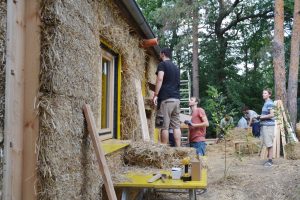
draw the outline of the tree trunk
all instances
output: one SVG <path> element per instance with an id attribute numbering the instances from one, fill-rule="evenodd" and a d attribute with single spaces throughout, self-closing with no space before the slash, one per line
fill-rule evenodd
<path id="1" fill-rule="evenodd" d="M 300 1 L 296 0 L 295 2 L 294 0 L 294 19 L 292 35 L 291 44 L 290 64 L 289 69 L 288 90 L 288 110 L 290 114 L 292 125 L 295 127 L 297 119 L 297 102 L 298 80 L 299 58 L 300 31 Z"/>
<path id="2" fill-rule="evenodd" d="M 274 31 L 273 53 L 273 55 L 274 75 L 275 81 L 275 99 L 281 99 L 286 107 L 286 77 L 285 66 L 284 45 L 284 6 L 283 8 L 284 3 L 283 0 L 275 0 L 275 13 L 274 11 L 275 16 Z"/>
<path id="3" fill-rule="evenodd" d="M 199 36 L 198 31 L 199 17 L 198 8 L 196 5 L 193 9 L 192 18 L 193 18 L 192 25 L 192 38 L 193 50 L 192 67 L 193 71 L 192 74 L 193 96 L 199 98 L 199 65 L 198 61 L 199 55 L 198 51 L 199 49 L 198 34 Z"/>
<path id="4" fill-rule="evenodd" d="M 226 38 L 222 35 L 217 35 L 218 47 L 218 56 L 216 57 L 217 61 L 217 75 L 219 83 L 220 86 L 222 87 L 226 86 L 223 83 L 226 77 L 226 73 L 225 69 L 226 65 L 225 63 L 226 59 L 226 51 L 228 46 L 228 42 Z"/>

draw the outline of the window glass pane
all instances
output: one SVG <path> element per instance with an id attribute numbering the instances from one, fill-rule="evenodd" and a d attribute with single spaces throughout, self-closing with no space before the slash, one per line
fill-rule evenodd
<path id="1" fill-rule="evenodd" d="M 101 129 L 108 128 L 109 128 L 109 121 L 110 95 L 110 75 L 111 65 L 111 61 L 108 60 L 104 58 L 102 60 L 102 90 L 101 117 Z"/>

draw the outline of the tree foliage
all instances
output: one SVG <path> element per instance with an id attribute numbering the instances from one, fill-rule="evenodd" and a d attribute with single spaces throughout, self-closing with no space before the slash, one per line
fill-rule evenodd
<path id="1" fill-rule="evenodd" d="M 209 94 L 205 92 L 211 89 L 210 85 L 222 93 L 226 100 L 227 104 L 239 111 L 244 104 L 259 113 L 263 103 L 261 94 L 264 87 L 274 88 L 274 73 L 272 59 L 272 47 L 274 24 L 274 0 L 177 0 L 137 0 L 146 17 L 159 38 L 160 46 L 167 46 L 173 49 L 175 62 L 181 67 L 182 79 L 187 79 L 187 71 L 192 74 L 192 11 L 195 6 L 199 6 L 199 65 L 200 89 L 199 87 L 200 98 L 205 100 L 209 98 Z M 285 0 L 284 26 L 285 30 L 286 71 L 289 63 L 289 46 L 290 38 L 293 22 L 293 0 Z M 239 112 L 235 115 L 238 119 L 243 113 Z"/>

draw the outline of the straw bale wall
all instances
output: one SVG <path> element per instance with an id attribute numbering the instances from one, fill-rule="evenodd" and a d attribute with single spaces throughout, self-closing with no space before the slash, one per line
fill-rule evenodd
<path id="1" fill-rule="evenodd" d="M 108 0 L 99 0 L 101 5 L 107 5 L 105 6 L 100 6 L 99 11 L 100 15 L 99 16 L 100 37 L 106 41 L 113 46 L 114 50 L 120 54 L 122 58 L 122 74 L 121 109 L 121 131 L 123 139 L 128 139 L 141 140 L 141 125 L 139 120 L 138 122 L 138 112 L 136 95 L 135 84 L 135 79 L 143 80 L 145 75 L 144 71 L 146 66 L 145 59 L 145 53 L 142 49 L 138 48 L 140 39 L 135 35 L 131 29 L 122 18 L 121 15 L 115 5 L 114 5 Z"/>
<path id="2" fill-rule="evenodd" d="M 3 143 L 4 125 L 5 97 L 5 58 L 6 30 L 6 4 L 6 0 L 0 0 L 0 151 L 4 152 L 3 151 Z M 0 156 L 0 189 L 2 195 L 3 177 L 3 156 L 2 158 L 3 153 L 1 153 Z M 2 198 L 0 195 L 0 199 Z"/>
<path id="3" fill-rule="evenodd" d="M 135 79 L 143 80 L 145 73 L 145 52 L 137 47 L 140 41 L 118 12 L 118 8 L 108 0 L 76 0 L 72 1 L 60 0 L 41 0 L 41 7 L 41 32 L 42 36 L 40 86 L 39 102 L 40 118 L 40 132 L 37 145 L 38 153 L 38 199 L 101 199 L 102 194 L 101 189 L 103 182 L 99 175 L 98 168 L 91 142 L 87 134 L 82 108 L 83 103 L 89 103 L 94 111 L 99 110 L 100 102 L 101 87 L 100 42 L 101 38 L 112 46 L 114 50 L 122 56 L 121 126 L 121 132 L 124 139 L 132 139 L 137 140 L 141 138 L 141 129 L 138 117 L 137 103 L 134 83 Z M 111 155 L 107 157 L 109 163 L 122 158 Z M 99 113 L 94 112 L 95 118 L 98 118 Z M 118 167 L 112 170 L 114 175 Z M 113 166 L 118 166 L 123 163 L 119 163 Z"/>
<path id="4" fill-rule="evenodd" d="M 146 77 L 146 81 L 151 83 L 155 84 L 156 78 L 156 77 L 155 73 L 157 68 L 158 62 L 154 57 L 149 57 L 147 65 Z M 149 134 L 152 141 L 154 139 L 155 121 L 155 108 L 153 108 L 152 101 L 147 101 L 144 103 L 148 104 L 148 107 L 152 107 L 151 113 L 150 111 L 147 121 L 148 119 Z M 147 92 L 146 97 L 148 100 L 152 99 L 153 92 L 148 89 Z"/>
<path id="5" fill-rule="evenodd" d="M 98 32 L 99 28 L 98 23 L 97 10 L 98 4 L 92 1 L 85 0 L 67 1 L 41 0 L 41 19 L 42 23 L 41 30 L 42 35 L 40 89 L 39 105 L 40 113 L 40 132 L 37 145 L 38 151 L 38 199 L 101 199 L 101 192 L 102 180 L 99 175 L 98 168 L 91 142 L 87 134 L 84 117 L 82 111 L 82 106 L 85 102 L 91 104 L 93 110 L 97 110 L 99 103 L 98 91 L 99 85 L 99 62 L 100 42 Z"/>

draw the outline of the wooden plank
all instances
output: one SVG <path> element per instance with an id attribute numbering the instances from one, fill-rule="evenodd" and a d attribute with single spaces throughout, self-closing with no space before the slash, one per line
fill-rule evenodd
<path id="1" fill-rule="evenodd" d="M 3 199 L 11 200 L 12 199 L 17 200 L 22 199 L 22 170 L 23 148 L 23 133 L 24 129 L 23 125 L 24 107 L 24 66 L 25 50 L 24 46 L 25 42 L 25 1 L 11 1 L 7 1 L 7 37 L 6 66 L 5 102 L 4 141 L 4 167 L 3 174 L 4 172 L 3 185 Z"/>
<path id="2" fill-rule="evenodd" d="M 291 135 L 294 142 L 299 142 L 292 128 L 291 129 L 291 125 L 287 117 L 287 115 L 285 111 L 284 107 L 281 100 L 278 100 L 278 105 L 279 103 L 280 110 L 282 114 L 284 122 L 285 122 L 288 133 L 289 134 Z"/>
<path id="3" fill-rule="evenodd" d="M 273 149 L 272 147 L 273 153 L 273 158 L 276 158 L 277 142 L 277 134 L 275 130 L 273 131 L 275 131 L 274 136 L 273 143 L 273 147 L 272 145 Z"/>
<path id="4" fill-rule="evenodd" d="M 147 120 L 145 110 L 144 102 L 142 94 L 141 83 L 138 79 L 135 79 L 136 94 L 138 106 L 139 117 L 141 125 L 142 137 L 143 141 L 150 141 L 150 137 L 149 132 Z"/>
<path id="5" fill-rule="evenodd" d="M 284 158 L 286 158 L 286 154 L 285 149 L 286 141 L 285 132 L 283 124 L 283 118 L 281 114 L 280 119 L 281 123 L 280 124 L 281 134 L 281 138 L 283 153 Z"/>
<path id="6" fill-rule="evenodd" d="M 157 180 L 161 178 L 162 176 L 163 175 L 159 173 L 155 175 L 146 181 L 149 183 L 152 183 Z"/>
<path id="7" fill-rule="evenodd" d="M 116 194 L 114 188 L 109 169 L 107 165 L 103 150 L 101 146 L 99 137 L 98 137 L 95 120 L 92 112 L 91 109 L 90 105 L 86 104 L 83 107 L 84 114 L 87 122 L 88 131 L 92 140 L 98 163 L 100 172 L 102 176 L 104 183 L 105 187 L 109 200 L 117 200 Z"/>
<path id="8" fill-rule="evenodd" d="M 276 132 L 275 130 L 276 136 L 276 157 L 274 158 L 279 158 L 280 156 L 280 151 L 281 147 L 280 143 L 281 145 L 280 140 L 280 128 L 278 124 L 276 124 L 275 128 Z"/>
<path id="9" fill-rule="evenodd" d="M 40 27 L 39 2 L 35 0 L 26 0 L 25 21 L 26 19 L 25 46 L 25 71 L 24 88 L 25 92 L 24 113 L 24 123 L 23 152 L 23 165 L 22 188 L 22 200 L 33 200 L 37 198 L 36 189 L 36 183 L 37 175 L 36 173 L 37 165 L 36 142 L 38 137 L 39 127 L 39 118 L 37 117 L 38 109 L 35 105 L 36 97 L 38 96 L 39 86 L 40 60 Z"/>

